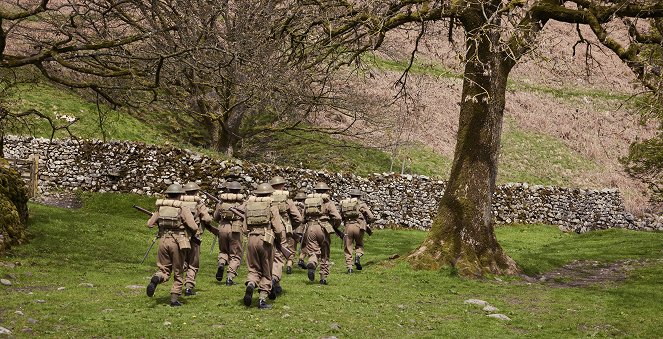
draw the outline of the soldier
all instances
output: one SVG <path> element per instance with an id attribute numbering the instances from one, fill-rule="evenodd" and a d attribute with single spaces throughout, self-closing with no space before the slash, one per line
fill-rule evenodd
<path id="1" fill-rule="evenodd" d="M 293 237 L 293 229 L 299 226 L 303 221 L 302 217 L 294 203 L 289 197 L 289 192 L 284 189 L 287 180 L 280 176 L 275 176 L 269 182 L 274 191 L 271 195 L 273 203 L 278 207 L 282 222 L 286 230 L 287 244 L 288 250 L 294 254 L 287 258 L 279 251 L 274 252 L 274 261 L 272 271 L 272 290 L 269 296 L 272 300 L 283 291 L 280 283 L 282 276 L 283 266 L 286 262 L 286 273 L 289 274 L 292 272 L 292 261 L 295 251 L 295 241 Z"/>
<path id="2" fill-rule="evenodd" d="M 183 208 L 180 198 L 185 192 L 180 184 L 172 184 L 165 191 L 166 199 L 158 199 L 156 203 L 157 209 L 147 223 L 148 227 L 152 228 L 157 223 L 160 237 L 157 259 L 158 272 L 153 275 L 146 289 L 146 293 L 149 297 L 153 296 L 157 285 L 168 280 L 172 272 L 174 280 L 171 290 L 171 306 L 182 306 L 178 299 L 182 292 L 184 259 L 191 246 L 187 232 L 187 227 L 190 232 L 196 233 L 198 228 L 193 216 L 188 208 Z"/>
<path id="3" fill-rule="evenodd" d="M 306 227 L 304 222 L 301 225 L 293 230 L 293 234 L 296 241 L 293 248 L 293 253 L 296 253 L 297 248 L 297 244 L 300 244 L 300 252 L 299 256 L 298 265 L 300 268 L 305 269 L 306 265 L 304 259 L 306 256 L 304 249 L 305 239 L 304 235 Z M 302 216 L 304 215 L 304 202 L 306 198 L 307 194 L 303 191 L 299 191 L 293 199 L 295 205 Z"/>
<path id="4" fill-rule="evenodd" d="M 329 272 L 330 242 L 330 234 L 336 232 L 340 237 L 338 229 L 342 219 L 334 203 L 327 193 L 330 189 L 328 185 L 323 182 L 318 182 L 314 188 L 315 193 L 308 195 L 304 202 L 305 205 L 306 241 L 305 253 L 310 256 L 307 263 L 308 277 L 310 281 L 314 281 L 315 277 L 315 271 L 319 260 L 320 266 L 320 284 L 326 285 Z"/>
<path id="5" fill-rule="evenodd" d="M 265 300 L 272 288 L 272 267 L 274 259 L 273 250 L 275 241 L 285 247 L 286 235 L 277 206 L 273 204 L 270 195 L 274 191 L 271 185 L 267 183 L 261 183 L 254 192 L 257 196 L 250 196 L 246 204 L 244 224 L 245 230 L 248 234 L 247 257 L 248 274 L 246 284 L 246 289 L 243 301 L 246 306 L 250 306 L 252 302 L 252 297 L 255 287 L 259 288 L 259 301 L 258 308 L 267 309 L 272 307 Z"/>
<path id="6" fill-rule="evenodd" d="M 340 201 L 340 210 L 345 226 L 344 249 L 346 263 L 347 269 L 347 273 L 353 273 L 352 262 L 352 248 L 354 242 L 355 246 L 355 258 L 354 263 L 357 270 L 363 270 L 359 259 L 364 255 L 363 246 L 363 241 L 364 233 L 368 231 L 369 235 L 372 233 L 367 223 L 371 223 L 376 219 L 364 201 L 360 200 L 362 193 L 359 189 L 351 189 L 349 192 L 350 198 Z"/>
<path id="7" fill-rule="evenodd" d="M 198 227 L 199 232 L 190 236 L 191 248 L 184 262 L 184 267 L 186 274 L 185 287 L 184 292 L 185 296 L 195 295 L 195 290 L 196 278 L 199 267 L 200 258 L 201 238 L 203 230 L 207 229 L 214 234 L 218 236 L 218 229 L 211 226 L 212 219 L 207 208 L 198 195 L 200 188 L 195 182 L 188 182 L 183 188 L 186 194 L 181 197 L 182 206 L 188 207 L 191 212 Z"/>
<path id="8" fill-rule="evenodd" d="M 243 213 L 245 196 L 240 194 L 242 187 L 240 183 L 236 181 L 231 181 L 226 184 L 227 193 L 222 193 L 219 197 L 220 201 L 217 205 L 214 214 L 214 220 L 219 221 L 218 234 L 219 247 L 218 262 L 218 268 L 215 276 L 217 281 L 222 281 L 226 264 L 228 267 L 228 273 L 225 285 L 230 286 L 234 284 L 233 279 L 237 276 L 243 253 L 242 248 L 242 229 L 243 224 L 241 216 L 231 211 L 231 208 Z"/>

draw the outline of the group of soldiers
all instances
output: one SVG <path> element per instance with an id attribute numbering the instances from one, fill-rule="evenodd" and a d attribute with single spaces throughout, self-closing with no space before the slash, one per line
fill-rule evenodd
<path id="1" fill-rule="evenodd" d="M 307 270 L 308 280 L 313 281 L 318 270 L 320 284 L 327 285 L 330 272 L 329 266 L 331 237 L 333 233 L 343 239 L 347 273 L 362 269 L 363 239 L 365 233 L 371 234 L 370 225 L 375 219 L 368 206 L 360 199 L 362 192 L 355 188 L 348 192 L 349 198 L 339 201 L 339 209 L 329 194 L 330 188 L 325 182 L 318 182 L 314 187 L 314 193 L 299 192 L 292 198 L 285 188 L 286 180 L 280 176 L 275 176 L 267 183 L 260 183 L 250 197 L 242 194 L 242 185 L 236 181 L 227 182 L 223 193 L 216 197 L 202 191 L 196 183 L 191 182 L 184 185 L 172 184 L 164 191 L 165 199 L 156 200 L 156 209 L 147 223 L 148 227 L 159 226 L 159 244 L 157 258 L 158 270 L 152 277 L 145 291 L 150 298 L 154 295 L 157 285 L 168 281 L 172 274 L 174 280 L 171 290 L 170 306 L 181 306 L 180 298 L 183 288 L 185 296 L 194 295 L 200 256 L 201 235 L 206 228 L 217 237 L 219 243 L 218 266 L 215 279 L 222 282 L 227 269 L 225 285 L 234 285 L 244 253 L 243 243 L 246 236 L 246 257 L 248 272 L 243 302 L 247 306 L 252 305 L 255 288 L 259 291 L 258 309 L 272 308 L 265 300 L 274 300 L 282 291 L 281 281 L 284 265 L 286 274 L 292 274 L 294 259 L 300 268 Z M 215 209 L 211 215 L 199 193 L 203 194 L 216 202 Z M 211 226 L 213 221 L 218 222 L 218 227 Z M 344 231 L 339 230 L 344 224 Z"/>

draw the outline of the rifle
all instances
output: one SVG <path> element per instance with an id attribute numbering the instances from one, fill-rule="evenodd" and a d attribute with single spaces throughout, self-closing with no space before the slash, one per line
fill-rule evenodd
<path id="1" fill-rule="evenodd" d="M 140 263 L 144 263 L 144 262 L 152 248 L 159 236 L 158 235 L 159 233 L 157 232 L 151 244 L 145 254 Z M 132 207 L 142 212 L 151 216 L 153 215 L 153 213 L 146 209 L 136 205 L 132 205 Z"/>
<path id="2" fill-rule="evenodd" d="M 370 236 L 372 236 L 373 232 L 372 228 L 368 225 L 366 225 L 366 233 Z"/>
<path id="3" fill-rule="evenodd" d="M 216 203 L 220 203 L 222 201 L 215 196 L 205 191 L 201 191 L 203 190 L 199 191 L 204 194 L 207 197 Z"/>

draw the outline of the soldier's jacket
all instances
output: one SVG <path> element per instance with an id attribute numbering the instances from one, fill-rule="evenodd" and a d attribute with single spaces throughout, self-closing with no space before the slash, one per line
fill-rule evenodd
<path id="1" fill-rule="evenodd" d="M 182 202 L 182 206 L 189 208 L 193 216 L 195 221 L 199 226 L 203 226 L 204 228 L 209 230 L 213 233 L 218 233 L 218 230 L 210 226 L 212 218 L 209 214 L 209 210 L 200 197 L 193 195 L 183 195 L 180 199 Z M 198 236 L 202 234 L 203 228 L 199 228 L 197 235 Z"/>
<path id="2" fill-rule="evenodd" d="M 305 213 L 304 218 L 306 223 L 320 222 L 328 233 L 333 233 L 333 228 L 337 228 L 342 222 L 342 218 L 334 203 L 329 196 L 330 195 L 315 193 L 307 195 L 307 198 L 304 203 L 305 205 Z M 320 206 L 315 206 L 314 202 L 319 199 L 323 200 Z"/>
<path id="3" fill-rule="evenodd" d="M 293 203 L 294 205 L 297 209 L 302 217 L 302 222 L 299 227 L 298 227 L 292 231 L 296 233 L 300 234 L 304 232 L 304 226 L 305 222 L 303 222 L 304 218 L 304 212 L 305 206 L 303 202 L 299 201 L 294 201 Z"/>
<path id="4" fill-rule="evenodd" d="M 288 198 L 290 192 L 283 190 L 278 190 L 273 192 L 271 196 L 274 202 L 274 205 L 278 207 L 281 218 L 287 233 L 292 233 L 293 229 L 298 227 L 303 221 L 303 218 L 298 209 L 295 205 L 293 200 Z"/>
<path id="5" fill-rule="evenodd" d="M 353 224 L 357 223 L 360 227 L 360 229 L 366 229 L 367 223 L 371 223 L 375 221 L 375 216 L 371 211 L 366 203 L 361 200 L 357 198 L 348 198 L 340 201 L 341 210 L 341 214 L 345 225 Z M 352 211 L 353 208 L 356 211 Z M 350 211 L 347 210 L 349 207 Z"/>
<path id="6" fill-rule="evenodd" d="M 243 222 L 245 233 L 252 235 L 261 235 L 265 241 L 273 243 L 274 237 L 276 236 L 280 242 L 284 242 L 286 238 L 286 231 L 280 215 L 278 206 L 274 205 L 270 197 L 262 197 L 250 196 L 245 205 L 246 218 L 244 218 Z M 255 208 L 261 203 L 270 205 L 267 212 L 263 213 Z M 256 222 L 253 220 L 259 220 Z"/>
<path id="7" fill-rule="evenodd" d="M 221 227 L 225 225 L 231 225 L 231 232 L 242 232 L 243 226 L 243 221 L 241 217 L 230 211 L 230 208 L 234 208 L 243 213 L 245 212 L 245 196 L 242 194 L 224 193 L 219 196 L 220 201 L 216 206 L 213 217 L 214 220 L 218 221 Z"/>

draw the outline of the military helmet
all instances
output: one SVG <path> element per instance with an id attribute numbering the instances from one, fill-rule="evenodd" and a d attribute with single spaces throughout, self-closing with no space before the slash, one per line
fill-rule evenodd
<path id="1" fill-rule="evenodd" d="M 241 190 L 242 188 L 241 184 L 239 182 L 235 181 L 229 181 L 231 182 L 226 182 L 225 187 L 226 189 L 233 190 Z"/>
<path id="2" fill-rule="evenodd" d="M 269 182 L 269 184 L 274 185 L 285 184 L 286 182 L 286 181 L 283 177 L 279 176 L 274 176 Z"/>
<path id="3" fill-rule="evenodd" d="M 305 200 L 307 198 L 307 194 L 304 192 L 300 191 L 295 195 L 294 200 Z"/>
<path id="4" fill-rule="evenodd" d="M 181 185 L 177 184 L 172 184 L 163 192 L 166 194 L 184 194 L 185 192 Z"/>
<path id="5" fill-rule="evenodd" d="M 358 189 L 352 189 L 349 191 L 349 195 L 352 196 L 361 196 L 362 194 L 362 192 Z"/>
<path id="6" fill-rule="evenodd" d="M 195 191 L 200 190 L 200 189 L 199 185 L 194 182 L 187 182 L 183 187 L 184 191 L 188 192 L 191 191 Z"/>
<path id="7" fill-rule="evenodd" d="M 270 194 L 275 191 L 274 190 L 272 186 L 268 183 L 260 183 L 257 188 L 254 192 L 256 194 Z"/>
<path id="8" fill-rule="evenodd" d="M 330 190 L 330 188 L 326 183 L 322 182 L 319 182 L 315 185 L 314 190 Z"/>

